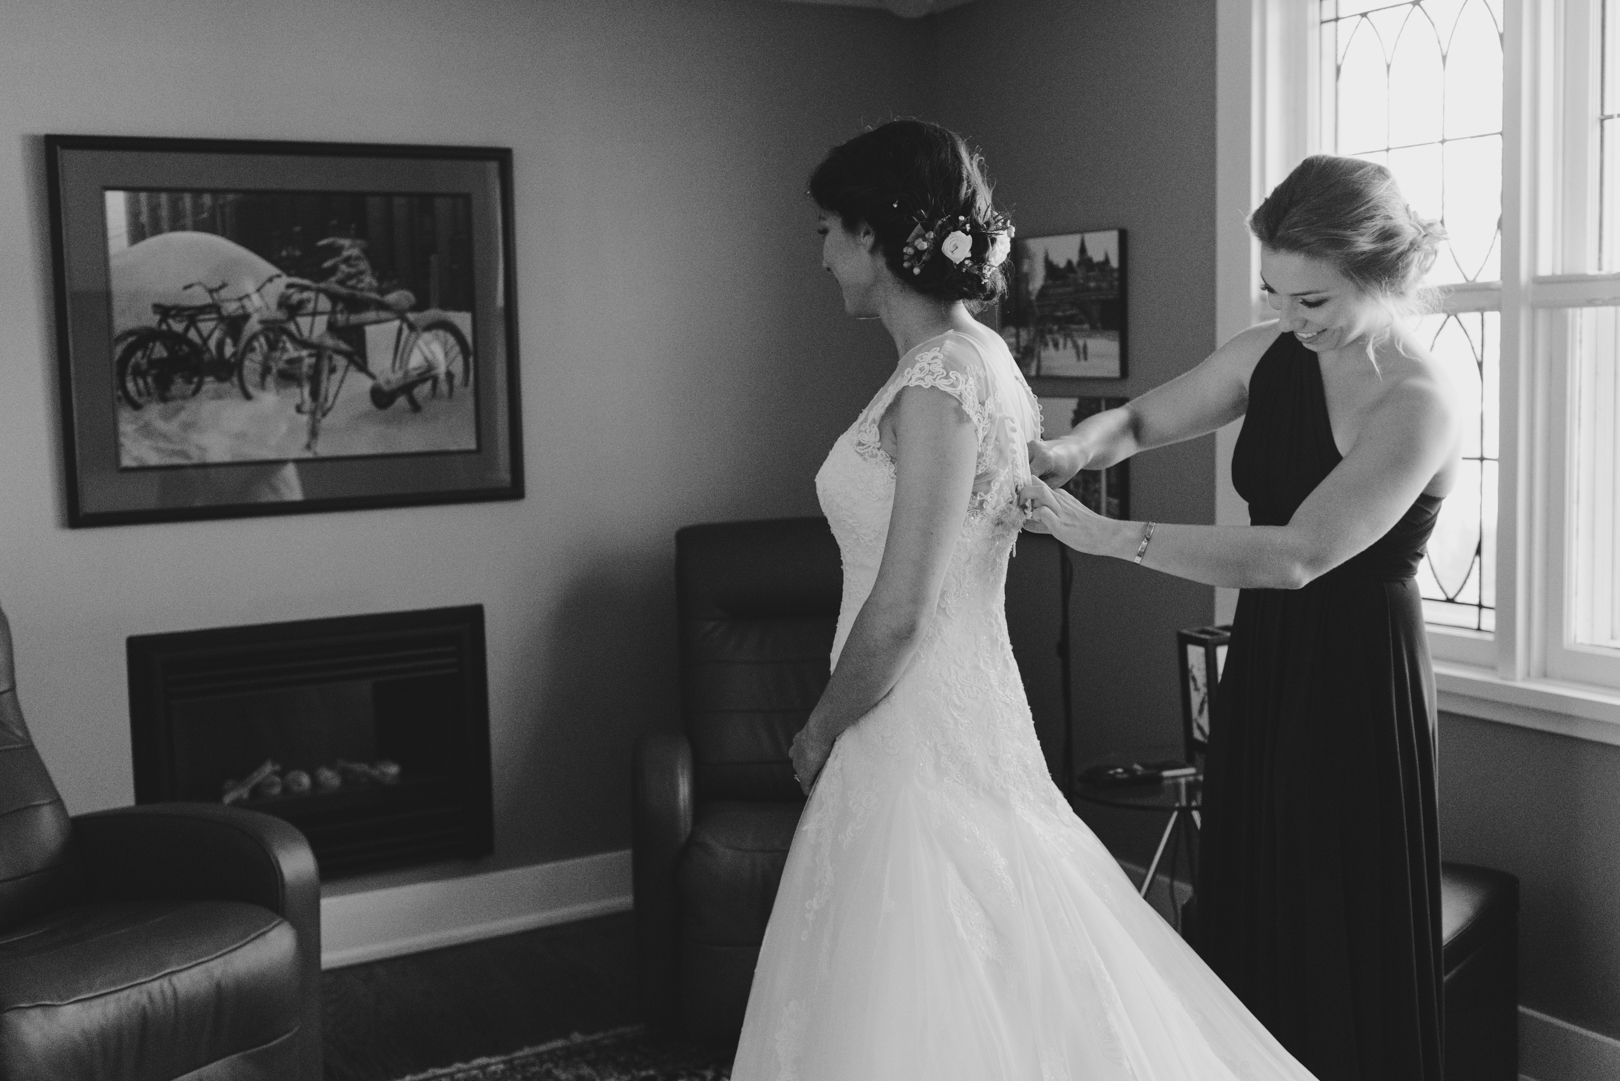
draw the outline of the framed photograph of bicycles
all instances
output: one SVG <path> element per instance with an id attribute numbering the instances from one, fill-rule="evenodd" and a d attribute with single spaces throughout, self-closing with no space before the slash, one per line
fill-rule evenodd
<path id="1" fill-rule="evenodd" d="M 45 142 L 55 276 L 68 521 L 73 527 L 519 498 L 523 495 L 510 150 L 500 148 L 47 136 Z"/>

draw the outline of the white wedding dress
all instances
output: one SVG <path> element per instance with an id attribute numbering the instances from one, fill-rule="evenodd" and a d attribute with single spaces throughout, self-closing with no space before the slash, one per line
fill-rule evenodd
<path id="1" fill-rule="evenodd" d="M 1025 442 L 1039 434 L 1038 406 L 1000 338 L 988 332 L 950 332 L 915 349 L 834 446 L 816 478 L 820 501 L 842 551 L 844 582 L 833 664 L 879 570 L 894 491 L 894 466 L 880 445 L 877 424 L 903 387 L 934 387 L 956 398 L 979 432 L 978 477 L 937 607 L 916 655 L 888 696 L 838 738 L 800 819 L 756 968 L 732 1081 L 1310 1081 L 1311 1075 L 1281 1047 L 1134 888 L 1104 847 L 1072 811 L 1048 775 L 1011 649 L 1003 609 L 1004 571 L 1022 522 L 1015 489 L 1029 477 Z"/>

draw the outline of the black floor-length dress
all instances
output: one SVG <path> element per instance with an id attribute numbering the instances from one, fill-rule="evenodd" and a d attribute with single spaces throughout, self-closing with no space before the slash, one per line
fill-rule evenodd
<path id="1" fill-rule="evenodd" d="M 1200 952 L 1245 1004 L 1320 1081 L 1441 1081 L 1441 937 L 1432 672 L 1415 574 L 1440 506 L 1439 497 L 1421 496 L 1394 528 L 1365 551 L 1299 590 L 1248 589 L 1241 593 L 1209 740 L 1198 895 Z M 1317 356 L 1286 332 L 1263 355 L 1251 377 L 1248 410 L 1231 466 L 1235 488 L 1248 502 L 1253 525 L 1281 525 L 1342 459 L 1334 444 Z"/>

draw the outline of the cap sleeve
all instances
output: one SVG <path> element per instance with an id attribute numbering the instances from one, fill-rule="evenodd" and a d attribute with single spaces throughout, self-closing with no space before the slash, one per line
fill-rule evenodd
<path id="1" fill-rule="evenodd" d="M 937 389 L 953 397 L 974 426 L 976 435 L 982 445 L 987 431 L 986 400 L 987 379 L 983 361 L 975 348 L 956 340 L 954 334 L 917 354 L 901 373 L 891 380 L 870 406 L 857 428 L 856 445 L 859 452 L 875 457 L 882 454 L 878 426 L 902 390 L 911 387 Z"/>
<path id="2" fill-rule="evenodd" d="M 965 413 L 973 422 L 978 433 L 983 435 L 985 407 L 985 373 L 983 363 L 976 350 L 964 346 L 953 337 L 919 354 L 897 382 L 895 394 L 908 386 L 942 390 L 956 399 Z"/>

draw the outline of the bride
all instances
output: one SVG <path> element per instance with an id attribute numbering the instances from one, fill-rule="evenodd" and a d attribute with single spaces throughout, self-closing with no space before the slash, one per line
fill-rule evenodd
<path id="1" fill-rule="evenodd" d="M 830 684 L 792 747 L 794 770 L 808 793 L 756 968 L 733 1081 L 1222 1081 L 1310 1081 L 1310 1076 L 1264 1029 L 1135 890 L 1104 847 L 1072 812 L 1048 775 L 1008 640 L 1003 608 L 1005 565 L 1025 516 L 1015 492 L 1030 479 L 1025 444 L 1040 434 L 1038 406 L 1000 338 L 970 313 L 1000 295 L 1013 228 L 993 207 L 980 160 L 957 135 L 935 125 L 902 119 L 871 130 L 832 150 L 811 178 L 826 268 L 839 284 L 849 315 L 880 318 L 900 352 L 896 370 L 830 452 L 816 479 L 819 499 L 843 552 L 844 584 Z"/>

